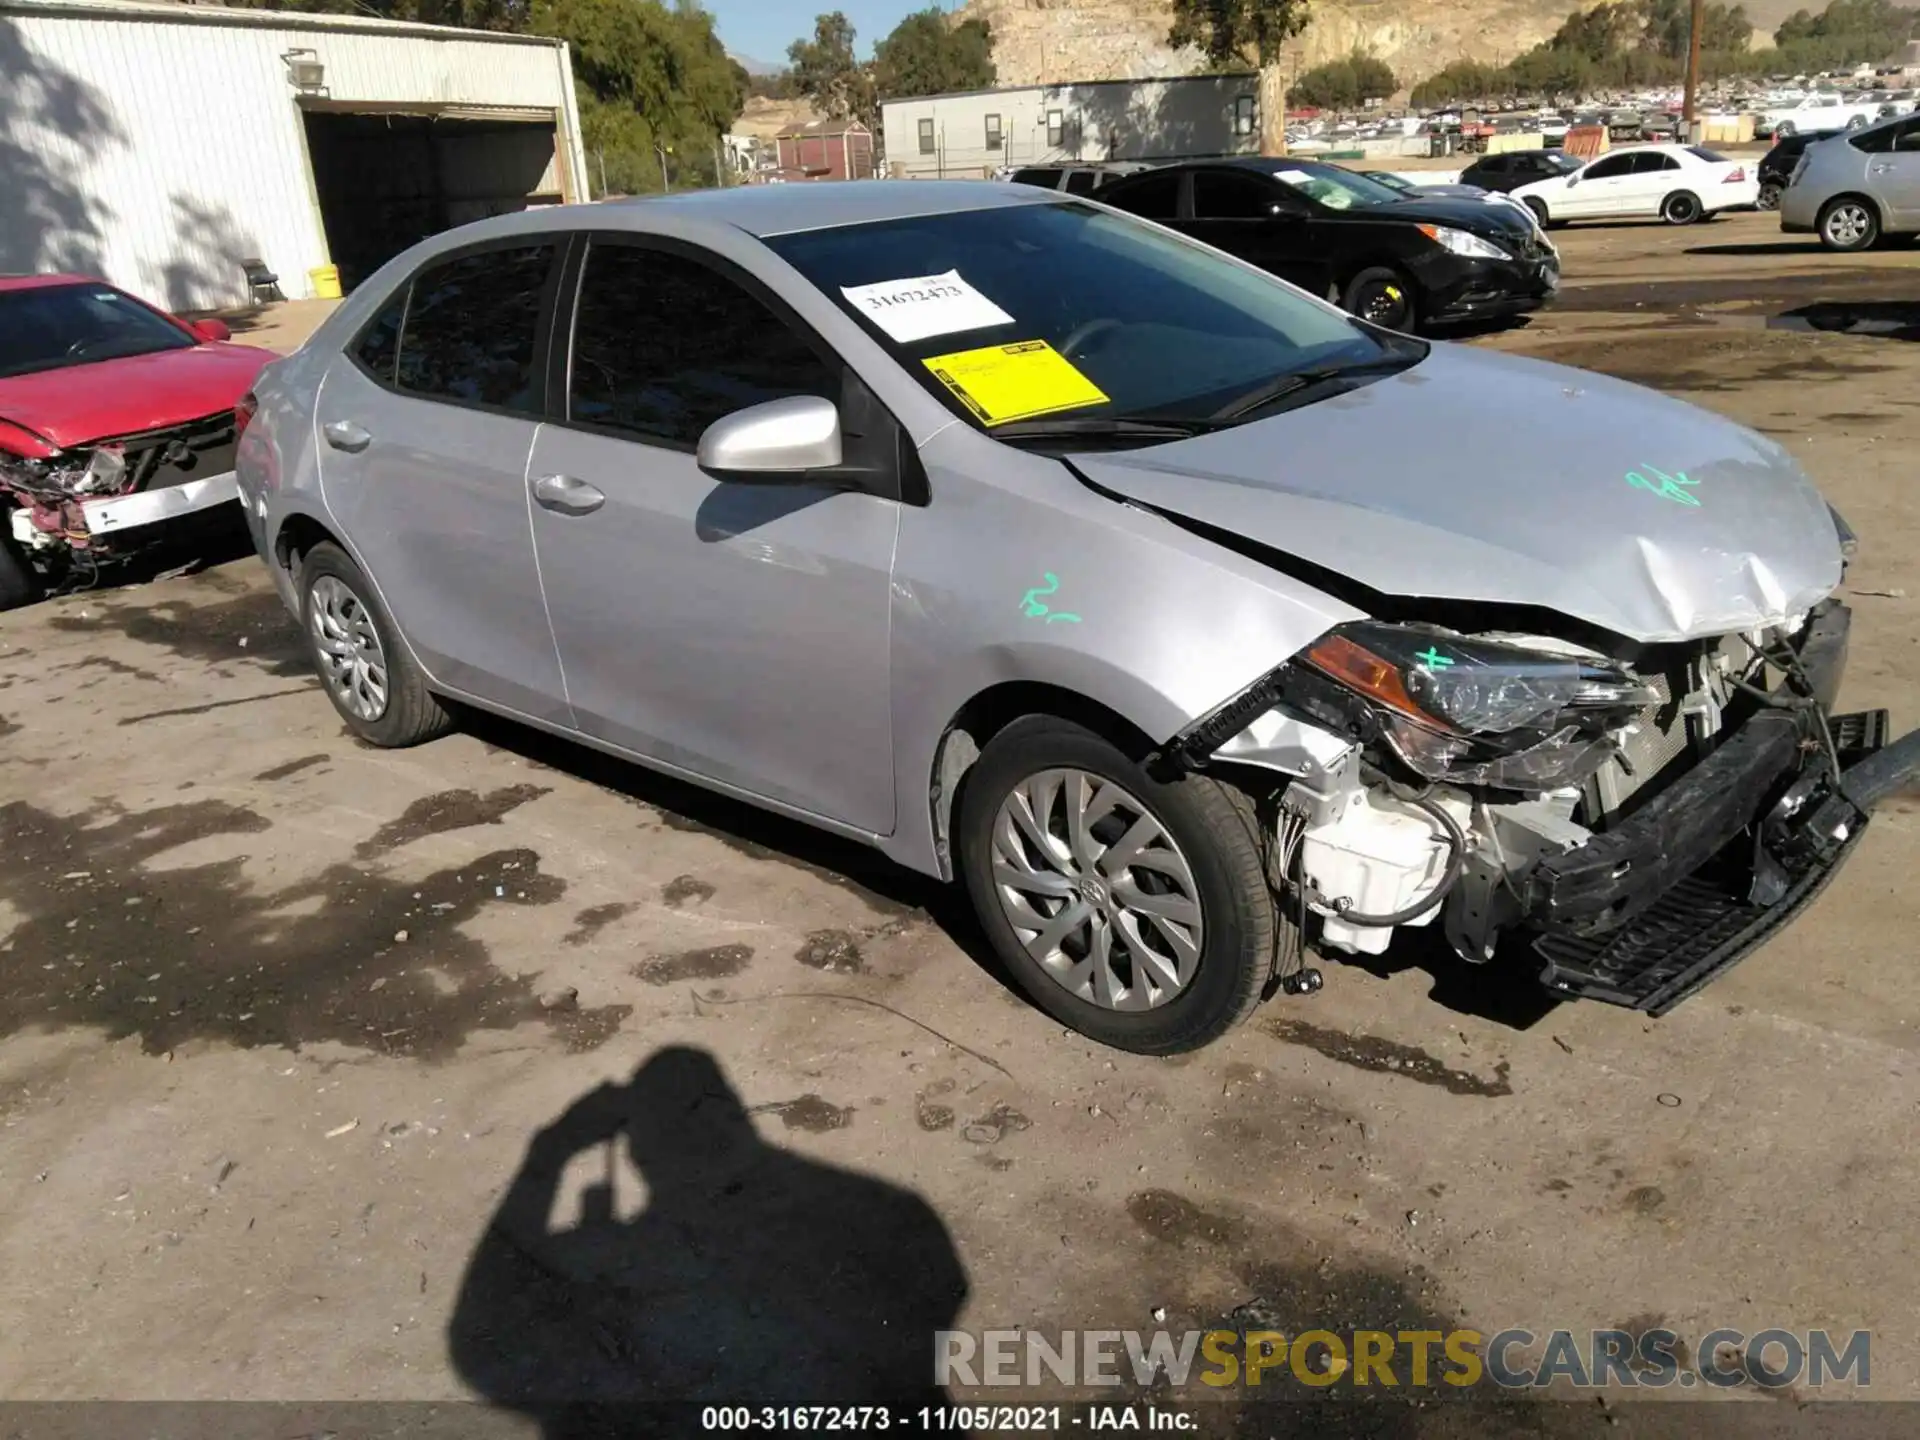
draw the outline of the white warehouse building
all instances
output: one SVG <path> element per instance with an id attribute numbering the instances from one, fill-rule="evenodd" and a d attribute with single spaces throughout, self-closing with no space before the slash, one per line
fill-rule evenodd
<path id="1" fill-rule="evenodd" d="M 0 0 L 0 273 L 71 271 L 95 275 L 178 311 L 245 304 L 265 271 L 289 298 L 315 294 L 314 270 L 335 266 L 346 287 L 419 238 L 483 216 L 589 198 L 568 46 L 560 41 L 364 18 L 120 0 Z"/>
<path id="2" fill-rule="evenodd" d="M 980 176 L 1001 168 L 1070 161 L 1165 161 L 1259 153 L 1257 76 L 1231 73 L 1142 80 L 1109 80 L 1006 88 L 886 101 L 882 107 L 883 140 L 889 174 L 912 178 Z"/>

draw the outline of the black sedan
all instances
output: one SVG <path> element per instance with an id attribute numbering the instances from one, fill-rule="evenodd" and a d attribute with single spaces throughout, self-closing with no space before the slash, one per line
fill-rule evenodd
<path id="1" fill-rule="evenodd" d="M 1559 256 L 1534 225 L 1513 207 L 1480 201 L 1407 197 L 1355 171 L 1324 163 L 1266 158 L 1178 164 L 1117 180 L 1100 188 L 1099 201 L 1170 227 L 1229 252 L 1375 323 L 1402 331 L 1527 313 L 1549 302 L 1559 286 Z"/>
<path id="2" fill-rule="evenodd" d="M 1582 167 L 1584 160 L 1556 149 L 1514 151 L 1483 156 L 1461 174 L 1460 183 L 1477 186 L 1482 189 L 1505 193 L 1525 184 L 1566 175 Z"/>

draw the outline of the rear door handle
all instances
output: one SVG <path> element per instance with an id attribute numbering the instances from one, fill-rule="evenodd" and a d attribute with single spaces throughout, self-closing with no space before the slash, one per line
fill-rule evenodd
<path id="1" fill-rule="evenodd" d="M 325 424 L 322 434 L 332 447 L 348 453 L 357 453 L 366 449 L 371 442 L 372 436 L 365 428 L 350 420 L 339 420 Z"/>
<path id="2" fill-rule="evenodd" d="M 549 475 L 538 479 L 533 483 L 532 492 L 537 503 L 548 510 L 567 515 L 585 515 L 603 506 L 606 497 L 603 492 L 581 480 L 567 475 Z"/>

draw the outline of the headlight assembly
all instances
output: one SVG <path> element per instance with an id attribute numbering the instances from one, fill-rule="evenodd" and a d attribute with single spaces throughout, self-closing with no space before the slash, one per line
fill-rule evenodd
<path id="1" fill-rule="evenodd" d="M 1306 663 L 1367 700 L 1379 716 L 1389 745 L 1412 770 L 1426 778 L 1537 792 L 1580 782 L 1604 764 L 1614 748 L 1609 732 L 1629 723 L 1638 711 L 1660 700 L 1659 692 L 1617 666 L 1416 627 L 1357 621 L 1329 632 L 1305 652 Z"/>
<path id="2" fill-rule="evenodd" d="M 1428 237 L 1450 253 L 1464 257 L 1500 260 L 1510 260 L 1516 257 L 1501 246 L 1465 231 L 1445 226 L 1422 224 L 1416 227 Z"/>

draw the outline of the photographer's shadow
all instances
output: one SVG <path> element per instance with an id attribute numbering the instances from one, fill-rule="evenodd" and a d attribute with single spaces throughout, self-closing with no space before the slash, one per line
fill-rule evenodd
<path id="1" fill-rule="evenodd" d="M 967 1292 L 967 1278 L 942 1220 L 918 1195 L 875 1178 L 827 1166 L 761 1141 L 740 1099 L 706 1051 L 672 1046 L 653 1055 L 624 1087 L 604 1086 L 580 1099 L 539 1134 L 468 1265 L 450 1326 L 451 1359 L 467 1384 L 489 1400 L 539 1417 L 550 1437 L 599 1431 L 609 1403 L 673 1400 L 737 1405 L 935 1403 L 942 1397 L 932 1383 L 935 1331 L 951 1327 Z M 614 1214 L 616 1147 L 622 1139 L 646 1189 L 644 1208 L 625 1220 Z M 577 1213 L 554 1214 L 565 1170 L 594 1149 L 596 1178 L 580 1196 Z"/>

